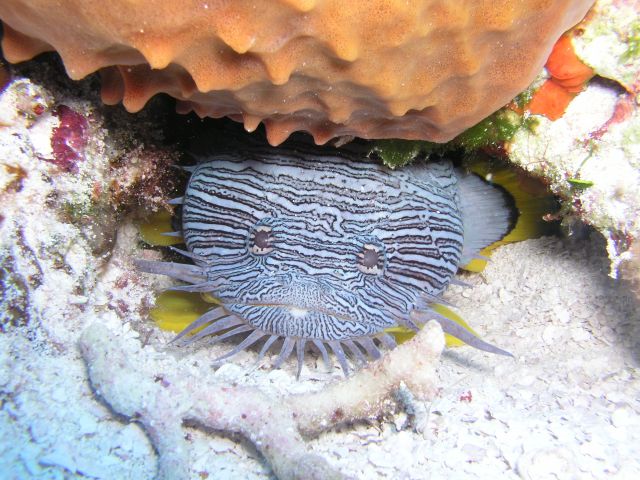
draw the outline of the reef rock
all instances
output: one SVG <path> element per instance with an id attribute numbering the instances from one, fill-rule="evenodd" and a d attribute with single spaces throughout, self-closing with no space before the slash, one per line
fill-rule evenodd
<path id="1" fill-rule="evenodd" d="M 579 234 L 582 221 L 599 230 L 607 241 L 607 250 L 611 263 L 611 275 L 616 278 L 620 267 L 623 279 L 631 280 L 636 292 L 640 292 L 637 273 L 640 269 L 637 244 L 640 237 L 640 121 L 640 23 L 637 15 L 640 1 L 599 0 L 591 10 L 587 19 L 562 40 L 572 50 L 573 60 L 567 55 L 562 67 L 567 74 L 565 87 L 578 87 L 570 93 L 569 103 L 564 105 L 559 117 L 540 111 L 544 116 L 535 116 L 535 124 L 529 129 L 521 129 L 504 145 L 510 161 L 545 179 L 553 192 L 563 199 L 563 221 L 569 232 Z M 551 77 L 545 84 L 558 81 L 556 68 L 546 67 Z M 559 105 L 558 98 L 549 94 L 543 103 Z M 570 74 L 586 70 L 588 76 L 581 78 Z M 590 69 L 596 77 L 588 81 Z M 544 89 L 544 84 L 533 99 Z"/>
<path id="2" fill-rule="evenodd" d="M 137 111 L 154 95 L 164 91 L 177 99 L 179 111 L 195 110 L 200 116 L 229 117 L 242 122 L 250 132 L 264 121 L 271 144 L 279 144 L 295 130 L 308 130 L 319 144 L 339 136 L 447 141 L 504 105 L 529 84 L 542 67 L 556 39 L 585 15 L 592 0 L 505 0 L 486 3 L 457 0 L 373 1 L 365 3 L 334 0 L 275 0 L 257 3 L 243 0 L 230 2 L 127 1 L 102 2 L 35 0 L 4 0 L 0 5 L 0 18 L 4 24 L 3 52 L 10 62 L 20 62 L 45 51 L 58 50 L 70 76 L 76 80 L 100 69 L 103 77 L 103 101 L 112 104 L 122 101 L 128 110 Z"/>

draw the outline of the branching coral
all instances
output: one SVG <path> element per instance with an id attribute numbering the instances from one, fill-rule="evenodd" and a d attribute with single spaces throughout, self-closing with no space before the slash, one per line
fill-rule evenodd
<path id="1" fill-rule="evenodd" d="M 459 0 L 371 1 L 364 6 L 360 2 L 291 0 L 215 2 L 139 1 L 87 2 L 79 0 L 60 2 L 48 0 L 4 0 L 0 5 L 0 17 L 4 24 L 3 54 L 12 62 L 26 60 L 44 51 L 58 50 L 71 77 L 77 79 L 100 69 L 103 77 L 103 100 L 108 103 L 122 102 L 131 111 L 139 110 L 155 93 L 166 92 L 179 100 L 179 111 L 195 110 L 199 115 L 217 117 L 228 116 L 244 123 L 246 130 L 253 130 L 264 121 L 271 144 L 278 144 L 296 130 L 308 130 L 319 144 L 338 136 L 448 141 L 505 104 L 530 83 L 543 65 L 556 39 L 583 17 L 593 1 L 575 0 L 472 2 Z"/>
<path id="2" fill-rule="evenodd" d="M 282 479 L 344 478 L 322 458 L 308 451 L 302 436 L 311 436 L 345 422 L 374 417 L 396 405 L 395 394 L 404 384 L 420 400 L 432 399 L 436 393 L 435 368 L 444 345 L 442 332 L 437 322 L 431 322 L 412 340 L 389 352 L 380 360 L 361 370 L 348 380 L 330 385 L 319 392 L 297 395 L 282 399 L 269 397 L 256 388 L 213 383 L 201 385 L 186 366 L 150 347 L 142 348 L 138 339 L 116 337 L 108 328 L 97 323 L 88 327 L 81 337 L 80 346 L 94 390 L 117 412 L 142 424 L 159 453 L 159 477 L 178 479 L 188 477 L 188 445 L 184 438 L 183 425 L 190 424 L 230 433 L 238 433 L 250 440 L 270 464 L 275 474 Z"/>

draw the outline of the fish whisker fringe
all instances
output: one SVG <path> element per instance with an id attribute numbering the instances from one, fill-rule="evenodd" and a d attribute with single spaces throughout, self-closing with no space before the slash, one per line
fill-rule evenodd
<path id="1" fill-rule="evenodd" d="M 260 362 L 264 357 L 273 344 L 274 343 L 280 338 L 279 335 L 272 334 L 265 342 L 260 350 L 256 359 L 256 364 Z"/>
<path id="2" fill-rule="evenodd" d="M 317 339 L 312 339 L 312 342 L 316 348 L 317 348 L 321 355 L 323 359 L 323 361 L 328 371 L 332 370 L 333 366 L 332 362 L 326 349 L 323 342 Z"/>
<path id="3" fill-rule="evenodd" d="M 419 330 L 419 326 L 409 317 L 411 316 L 406 316 L 408 317 L 403 318 L 401 322 L 402 326 L 403 326 L 410 329 L 414 332 L 418 332 Z"/>
<path id="4" fill-rule="evenodd" d="M 450 281 L 450 284 L 460 286 L 466 288 L 471 288 L 474 286 L 473 285 L 467 282 L 461 280 L 455 277 L 452 277 Z"/>
<path id="5" fill-rule="evenodd" d="M 348 362 L 340 341 L 331 341 L 327 342 L 333 351 L 341 366 L 345 377 L 348 377 L 350 372 Z"/>
<path id="6" fill-rule="evenodd" d="M 368 360 L 359 348 L 354 342 L 355 341 L 348 339 L 350 340 L 343 340 L 342 342 L 347 348 L 358 362 L 359 366 L 362 366 L 369 362 Z"/>
<path id="7" fill-rule="evenodd" d="M 252 327 L 246 324 L 244 320 L 234 315 L 228 315 L 225 307 L 217 307 L 209 311 L 190 324 L 175 337 L 170 343 L 184 345 L 191 344 L 209 336 L 209 344 L 217 343 L 229 337 L 243 333 L 250 332 L 238 345 L 214 360 L 214 364 L 221 364 L 238 353 L 247 349 L 268 335 L 256 358 L 255 364 L 260 362 L 275 342 L 281 337 Z M 366 337 L 329 342 L 323 342 L 317 339 L 309 339 L 285 337 L 279 354 L 273 364 L 273 368 L 279 368 L 288 359 L 295 347 L 297 360 L 297 367 L 296 378 L 300 376 L 304 363 L 306 343 L 310 340 L 318 350 L 328 370 L 332 370 L 332 363 L 328 352 L 324 344 L 328 344 L 337 358 L 345 376 L 349 376 L 350 372 L 349 363 L 343 345 L 347 348 L 350 355 L 360 368 L 369 362 L 367 355 L 374 360 L 379 359 L 382 355 L 372 338 Z M 379 340 L 387 348 L 392 349 L 396 345 L 392 336 L 385 334 L 380 336 Z"/>
<path id="8" fill-rule="evenodd" d="M 134 260 L 134 263 L 138 269 L 147 273 L 166 275 L 172 278 L 194 284 L 205 282 L 207 279 L 202 269 L 195 265 L 170 262 L 164 262 L 144 260 L 137 259 L 139 260 Z"/>
<path id="9" fill-rule="evenodd" d="M 391 350 L 395 348 L 396 348 L 397 344 L 393 336 L 385 332 L 384 332 L 380 334 L 375 337 L 379 339 L 386 349 Z"/>
<path id="10" fill-rule="evenodd" d="M 297 361 L 298 363 L 297 368 L 296 379 L 299 379 L 304 361 L 304 352 L 306 340 L 300 338 L 296 340 L 296 347 Z"/>
<path id="11" fill-rule="evenodd" d="M 182 238 L 183 236 L 183 232 L 181 231 L 173 231 L 169 232 L 165 232 L 159 234 L 162 236 L 179 238 Z"/>
<path id="12" fill-rule="evenodd" d="M 354 340 L 357 344 L 362 346 L 370 357 L 375 360 L 378 360 L 382 355 L 380 351 L 375 344 L 371 338 L 367 337 L 362 337 Z"/>
<path id="13" fill-rule="evenodd" d="M 227 315 L 226 314 L 225 308 L 219 307 L 208 311 L 193 322 L 180 332 L 177 336 L 172 339 L 170 343 L 174 343 L 178 341 L 186 335 L 199 328 L 209 323 L 217 320 Z"/>
<path id="14" fill-rule="evenodd" d="M 224 333 L 217 335 L 213 335 L 209 334 L 207 340 L 207 344 L 210 345 L 216 344 L 225 339 L 242 333 L 248 332 L 254 330 L 250 325 L 242 324 Z"/>
<path id="15" fill-rule="evenodd" d="M 437 296 L 422 292 L 418 298 L 416 303 L 419 308 L 428 308 L 430 304 L 440 304 L 449 307 L 455 307 L 455 305 L 449 301 Z"/>
<path id="16" fill-rule="evenodd" d="M 182 197 L 177 197 L 169 200 L 167 203 L 170 205 L 180 205 L 184 203 L 184 196 L 180 196 Z"/>
<path id="17" fill-rule="evenodd" d="M 418 321 L 425 323 L 431 320 L 436 320 L 440 325 L 443 331 L 452 336 L 477 349 L 491 353 L 510 357 L 514 358 L 511 353 L 493 345 L 485 341 L 454 321 L 434 311 L 422 310 L 414 310 L 413 315 Z"/>
<path id="18" fill-rule="evenodd" d="M 205 337 L 239 325 L 244 325 L 246 322 L 235 316 L 230 315 L 215 321 L 190 337 L 188 337 L 184 340 L 184 344 L 189 344 L 197 341 Z"/>
<path id="19" fill-rule="evenodd" d="M 207 293 L 211 292 L 220 286 L 221 282 L 204 282 L 202 283 L 193 284 L 187 285 L 181 285 L 169 287 L 165 290 L 168 291 L 194 292 L 201 293 Z"/>
<path id="20" fill-rule="evenodd" d="M 198 261 L 206 265 L 211 265 L 210 259 L 186 250 L 180 249 L 173 246 L 168 246 L 170 250 L 182 255 L 195 261 Z"/>
<path id="21" fill-rule="evenodd" d="M 241 342 L 228 352 L 218 357 L 214 361 L 214 363 L 221 363 L 225 360 L 248 348 L 268 334 L 264 332 L 259 330 L 254 330 Z"/>
<path id="22" fill-rule="evenodd" d="M 276 360 L 273 365 L 274 368 L 279 368 L 285 360 L 289 357 L 292 352 L 296 342 L 292 337 L 285 337 L 281 350 Z"/>

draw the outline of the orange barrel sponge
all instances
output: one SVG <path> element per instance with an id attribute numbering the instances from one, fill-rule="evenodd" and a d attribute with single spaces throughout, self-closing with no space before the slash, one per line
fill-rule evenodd
<path id="1" fill-rule="evenodd" d="M 10 62 L 24 61 L 44 51 L 58 51 L 71 78 L 78 79 L 99 70 L 103 77 L 103 100 L 108 103 L 122 102 L 129 111 L 139 110 L 155 93 L 166 92 L 177 99 L 179 112 L 194 111 L 202 116 L 229 117 L 244 123 L 246 130 L 253 130 L 263 121 L 271 144 L 282 143 L 294 130 L 308 131 L 318 144 L 339 136 L 447 141 L 507 103 L 531 82 L 545 62 L 557 38 L 584 17 L 593 0 L 495 0 L 487 3 L 474 0 L 373 0 L 350 2 L 339 0 L 201 0 L 112 0 L 107 2 L 84 0 L 1 0 L 0 18 L 4 24 L 3 53 Z"/>

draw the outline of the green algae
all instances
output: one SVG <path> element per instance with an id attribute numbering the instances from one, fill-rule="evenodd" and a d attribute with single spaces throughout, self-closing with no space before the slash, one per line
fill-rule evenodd
<path id="1" fill-rule="evenodd" d="M 519 94 L 513 99 L 513 103 L 518 109 L 522 111 L 532 100 L 536 90 L 541 86 L 536 83 L 538 82 L 534 82 L 531 86 Z"/>
<path id="2" fill-rule="evenodd" d="M 510 140 L 514 136 L 516 132 L 522 128 L 533 129 L 537 121 L 531 117 L 524 117 L 513 111 L 505 108 L 491 115 L 474 126 L 468 129 L 450 142 L 454 145 L 461 147 L 467 152 L 491 147 L 499 147 Z"/>
<path id="3" fill-rule="evenodd" d="M 440 144 L 424 141 L 417 141 L 393 139 L 386 139 L 374 141 L 369 153 L 370 157 L 378 156 L 386 166 L 393 169 L 405 166 L 421 156 L 428 156 L 439 151 L 444 150 L 444 144 Z"/>
<path id="4" fill-rule="evenodd" d="M 508 108 L 503 108 L 467 130 L 449 142 L 443 144 L 425 141 L 418 141 L 391 139 L 374 141 L 369 151 L 369 156 L 378 156 L 385 165 L 392 169 L 402 167 L 422 156 L 428 157 L 433 154 L 441 154 L 449 151 L 462 149 L 466 153 L 472 153 L 478 150 L 486 149 L 499 148 L 513 138 L 517 131 L 524 128 L 532 130 L 536 127 L 537 121 L 534 117 L 524 116 Z M 531 97 L 531 92 L 527 90 L 513 100 L 516 106 L 527 104 Z"/>
<path id="5" fill-rule="evenodd" d="M 88 199 L 83 199 L 75 198 L 63 201 L 61 207 L 61 211 L 64 219 L 69 222 L 76 224 L 82 224 L 97 216 L 101 211 L 100 207 L 94 202 Z"/>
<path id="6" fill-rule="evenodd" d="M 576 188 L 579 189 L 586 189 L 596 184 L 592 181 L 588 180 L 584 180 L 577 178 L 569 178 L 568 177 L 567 182 L 571 184 L 571 186 Z"/>

